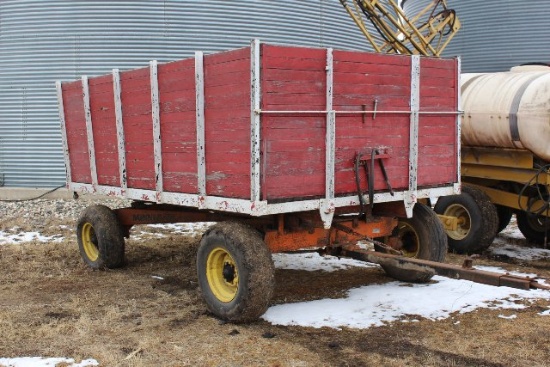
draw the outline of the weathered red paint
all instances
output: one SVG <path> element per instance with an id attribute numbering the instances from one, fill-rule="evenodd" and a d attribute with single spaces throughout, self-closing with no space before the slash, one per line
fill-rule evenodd
<path id="1" fill-rule="evenodd" d="M 325 196 L 326 94 L 326 50 L 297 47 L 261 45 L 261 109 L 265 111 L 320 111 L 307 114 L 262 114 L 261 119 L 261 199 L 279 201 L 321 197 Z M 346 51 L 334 51 L 333 109 L 339 112 L 336 119 L 335 195 L 356 194 L 354 159 L 358 152 L 368 152 L 376 148 L 386 150 L 389 154 L 383 159 L 390 183 L 395 190 L 408 190 L 411 57 Z M 205 113 L 206 195 L 228 198 L 250 199 L 251 64 L 250 47 L 237 50 L 208 55 L 204 57 Z M 198 194 L 197 175 L 197 131 L 195 117 L 195 67 L 193 58 L 158 65 L 160 109 L 163 191 L 169 192 Z M 439 115 L 420 114 L 418 165 L 418 188 L 453 184 L 457 179 L 457 146 L 456 115 L 448 113 L 457 109 L 457 60 L 422 58 L 420 72 L 420 111 L 447 112 Z M 156 190 L 149 67 L 120 73 L 128 188 Z M 118 156 L 111 75 L 89 79 L 98 185 L 119 186 Z M 72 181 L 79 183 L 91 183 L 81 81 L 62 85 Z M 379 165 L 375 164 L 375 190 L 388 190 Z M 355 112 L 376 109 L 378 114 L 340 113 L 344 111 Z M 362 176 L 362 190 L 367 190 L 367 179 Z M 389 114 L 382 111 L 398 111 Z"/>

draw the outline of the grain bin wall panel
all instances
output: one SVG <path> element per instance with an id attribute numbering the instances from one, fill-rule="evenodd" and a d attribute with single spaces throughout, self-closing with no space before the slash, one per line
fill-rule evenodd
<path id="1" fill-rule="evenodd" d="M 462 28 L 444 51 L 442 56 L 462 56 L 463 72 L 495 72 L 506 71 L 517 65 L 533 62 L 541 62 L 550 63 L 550 29 L 548 25 L 548 15 L 550 11 L 550 1 L 522 0 L 488 0 L 475 2 L 460 0 L 447 0 L 448 7 L 455 10 L 462 24 Z M 405 0 L 403 5 L 405 13 L 411 17 L 433 0 Z"/>

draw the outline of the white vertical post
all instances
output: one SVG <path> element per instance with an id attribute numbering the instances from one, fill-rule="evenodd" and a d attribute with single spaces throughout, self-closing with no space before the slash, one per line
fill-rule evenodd
<path id="1" fill-rule="evenodd" d="M 457 182 L 455 185 L 454 190 L 455 194 L 459 194 L 461 185 L 461 127 L 462 117 L 460 109 L 462 105 L 461 100 L 461 58 L 457 56 L 457 83 L 456 87 L 457 99 L 457 105 L 456 109 L 457 113 L 456 121 L 457 141 Z"/>
<path id="2" fill-rule="evenodd" d="M 195 52 L 195 77 L 196 99 L 196 118 L 197 168 L 197 175 L 198 183 L 197 181 L 198 194 L 202 196 L 206 196 L 206 173 L 205 150 L 205 121 L 204 110 L 205 106 L 204 85 L 204 57 L 203 52 Z M 203 201 L 199 201 L 200 204 Z"/>
<path id="3" fill-rule="evenodd" d="M 122 105 L 121 96 L 121 89 L 120 74 L 118 69 L 113 69 L 112 73 L 113 81 L 113 89 L 115 113 L 115 120 L 117 136 L 117 143 L 119 167 L 119 172 L 120 184 L 123 194 L 126 195 L 127 189 L 126 157 L 124 128 L 123 127 Z"/>
<path id="4" fill-rule="evenodd" d="M 410 104 L 411 108 L 410 123 L 410 140 L 409 163 L 409 189 L 404 198 L 406 212 L 408 217 L 412 217 L 414 205 L 417 201 L 418 169 L 418 155 L 419 121 L 420 99 L 420 57 L 414 54 L 411 58 L 411 91 Z"/>
<path id="5" fill-rule="evenodd" d="M 333 90 L 334 78 L 333 55 L 333 49 L 328 48 L 326 59 L 326 129 L 325 148 L 326 152 L 325 181 L 325 199 L 321 202 L 320 209 L 320 215 L 326 229 L 330 228 L 335 210 L 334 198 L 335 196 L 335 138 L 336 132 L 335 121 L 336 115 L 333 109 Z"/>
<path id="6" fill-rule="evenodd" d="M 152 114 L 153 134 L 154 161 L 155 167 L 156 198 L 156 202 L 160 201 L 163 190 L 162 153 L 160 119 L 159 95 L 158 82 L 158 69 L 157 60 L 150 61 L 150 75 L 151 97 Z"/>
<path id="7" fill-rule="evenodd" d="M 260 41 L 256 39 L 252 41 L 251 48 L 251 136 L 251 171 L 251 202 L 258 202 L 260 199 L 260 194 L 261 190 L 260 185 L 260 146 L 261 142 L 260 131 L 260 102 L 261 98 L 260 61 Z"/>
<path id="8" fill-rule="evenodd" d="M 66 170 L 66 181 L 67 187 L 72 179 L 71 172 L 69 150 L 67 136 L 66 126 L 63 97 L 62 90 L 62 85 L 60 81 L 56 82 L 56 86 L 58 102 L 58 108 L 61 130 L 63 147 L 64 155 L 64 159 Z"/>
<path id="9" fill-rule="evenodd" d="M 90 171 L 93 190 L 95 193 L 98 183 L 96 164 L 95 149 L 93 131 L 91 112 L 90 105 L 90 100 L 88 80 L 87 76 L 82 76 L 82 82 L 83 98 L 85 118 L 86 126 L 88 149 L 90 165 Z"/>

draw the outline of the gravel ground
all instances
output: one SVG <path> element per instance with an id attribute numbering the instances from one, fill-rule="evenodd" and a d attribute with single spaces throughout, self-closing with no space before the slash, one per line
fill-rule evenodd
<path id="1" fill-rule="evenodd" d="M 92 196 L 82 196 L 77 199 L 42 199 L 18 201 L 10 201 L 4 200 L 0 201 L 0 226 L 4 228 L 10 228 L 11 223 L 12 224 L 26 230 L 39 231 L 52 224 L 59 223 L 75 222 L 86 207 L 90 205 L 97 204 L 105 205 L 113 209 L 116 208 L 129 206 L 132 201 L 116 198 Z"/>

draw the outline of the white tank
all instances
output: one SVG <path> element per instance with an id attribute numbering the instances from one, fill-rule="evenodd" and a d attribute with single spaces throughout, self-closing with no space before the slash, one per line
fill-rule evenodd
<path id="1" fill-rule="evenodd" d="M 509 148 L 526 149 L 546 161 L 550 161 L 550 67 L 538 68 L 534 71 L 532 67 L 520 67 L 508 72 L 468 74 L 462 74 L 462 108 L 464 112 L 462 131 L 462 144 L 468 146 L 498 147 Z"/>

